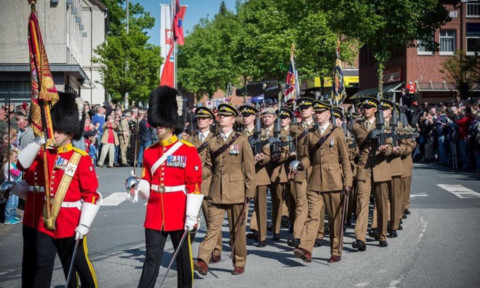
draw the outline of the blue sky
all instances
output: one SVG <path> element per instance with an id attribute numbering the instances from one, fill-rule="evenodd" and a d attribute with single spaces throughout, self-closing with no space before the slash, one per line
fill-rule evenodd
<path id="1" fill-rule="evenodd" d="M 194 25 L 197 24 L 200 19 L 208 16 L 210 18 L 217 14 L 220 6 L 221 0 L 180 0 L 180 5 L 188 5 L 183 23 L 185 33 L 189 33 L 186 31 L 191 31 Z M 159 45 L 160 39 L 160 26 L 160 4 L 170 4 L 170 0 L 131 0 L 131 2 L 140 3 L 155 19 L 155 25 L 153 29 L 148 32 L 151 44 Z M 235 0 L 224 0 L 227 6 L 227 9 L 233 11 L 235 8 Z"/>

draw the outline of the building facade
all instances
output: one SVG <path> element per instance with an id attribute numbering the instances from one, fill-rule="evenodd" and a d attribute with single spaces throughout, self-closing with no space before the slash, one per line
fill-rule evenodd
<path id="1" fill-rule="evenodd" d="M 454 98 L 457 92 L 453 84 L 447 82 L 445 74 L 441 72 L 444 63 L 449 57 L 453 57 L 457 51 L 465 51 L 467 55 L 475 55 L 475 51 L 480 51 L 480 1 L 442 1 L 445 8 L 449 13 L 451 20 L 435 31 L 432 37 L 439 45 L 438 51 L 428 51 L 418 39 L 415 43 L 417 47 L 413 47 L 392 51 L 392 58 L 386 65 L 383 77 L 384 93 L 390 94 L 395 93 L 400 94 L 402 88 L 406 85 L 414 85 L 417 99 L 422 102 L 433 102 L 448 101 Z M 370 49 L 364 47 L 360 50 L 359 73 L 360 79 L 359 90 L 355 96 L 376 95 L 378 80 L 376 75 L 377 67 Z M 473 93 L 479 93 L 478 88 L 474 87 Z"/>
<path id="2" fill-rule="evenodd" d="M 75 93 L 91 103 L 103 103 L 105 99 L 105 90 L 100 83 L 99 64 L 92 63 L 93 50 L 105 40 L 108 24 L 105 5 L 99 0 L 38 0 L 36 6 L 40 28 L 55 84 L 58 91 L 67 91 Z M 9 95 L 13 103 L 29 102 L 30 96 L 30 74 L 27 25 L 31 9 L 27 1 L 1 0 L 0 19 L 0 98 L 4 99 Z"/>

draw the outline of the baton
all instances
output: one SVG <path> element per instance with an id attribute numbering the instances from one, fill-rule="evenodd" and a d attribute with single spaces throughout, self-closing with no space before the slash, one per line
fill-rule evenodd
<path id="1" fill-rule="evenodd" d="M 167 270 L 164 276 L 163 277 L 159 287 L 161 287 L 165 280 L 167 275 L 171 268 L 178 254 L 181 249 L 186 238 L 186 237 L 189 233 L 187 229 L 185 229 L 181 239 L 177 248 L 174 252 L 174 253 L 167 268 Z"/>
<path id="2" fill-rule="evenodd" d="M 71 262 L 69 268 L 67 276 L 66 284 L 65 287 L 68 288 L 70 281 L 72 272 L 76 257 L 79 244 L 79 243 L 81 239 L 77 239 L 75 243 L 75 244 L 74 248 Z"/>
<path id="3" fill-rule="evenodd" d="M 343 243 L 345 219 L 346 205 L 348 194 L 346 193 L 342 193 L 343 195 L 342 203 L 341 228 L 340 233 L 339 246 L 340 252 L 343 252 Z"/>

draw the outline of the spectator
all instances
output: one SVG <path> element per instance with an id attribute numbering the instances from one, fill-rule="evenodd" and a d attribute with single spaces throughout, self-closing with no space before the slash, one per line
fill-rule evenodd
<path id="1" fill-rule="evenodd" d="M 471 108 L 470 106 L 462 106 L 461 109 L 465 112 L 464 117 L 454 122 L 458 125 L 458 139 L 459 149 L 462 161 L 462 166 L 463 164 L 462 170 L 470 170 L 470 160 L 468 154 L 467 145 L 467 141 L 468 129 L 472 121 Z"/>
<path id="2" fill-rule="evenodd" d="M 118 125 L 114 122 L 114 116 L 112 115 L 108 117 L 108 121 L 103 126 L 104 132 L 101 139 L 102 146 L 100 158 L 98 164 L 99 167 L 103 167 L 104 162 L 107 155 L 108 154 L 109 159 L 109 163 L 108 168 L 113 168 L 114 158 L 115 146 L 119 144 L 118 138 L 116 134 L 116 130 L 118 129 Z"/>
<path id="3" fill-rule="evenodd" d="M 122 166 L 126 166 L 128 165 L 127 158 L 127 150 L 130 140 L 130 134 L 129 123 L 131 115 L 131 113 L 126 111 L 124 119 L 121 120 L 120 129 L 120 144 L 121 158 Z"/>
<path id="4" fill-rule="evenodd" d="M 17 121 L 17 125 L 19 129 L 23 129 L 23 133 L 22 131 L 18 136 L 18 146 L 20 150 L 21 150 L 31 143 L 35 141 L 35 136 L 27 117 L 23 116 L 21 121 Z"/>
<path id="5" fill-rule="evenodd" d="M 9 143 L 8 138 L 8 134 L 6 133 L 5 132 L 2 136 L 2 140 L 0 144 L 0 159 L 4 159 L 6 156 L 7 150 Z M 1 184 L 4 180 L 4 173 L 0 173 L 0 182 Z"/>
<path id="6" fill-rule="evenodd" d="M 116 134 L 118 139 L 120 140 L 121 126 L 120 128 L 121 120 L 121 115 L 118 115 L 116 112 L 111 115 L 115 119 L 114 122 L 117 126 L 117 130 L 116 128 L 115 133 Z M 120 141 L 115 145 L 114 160 L 114 167 L 120 167 L 118 159 L 119 161 L 120 148 L 119 143 L 120 145 Z"/>
<path id="7" fill-rule="evenodd" d="M 139 132 L 138 136 L 140 141 L 140 144 L 138 156 L 138 167 L 142 167 L 143 154 L 144 150 L 150 146 L 152 142 L 152 130 L 147 121 L 147 115 L 144 110 L 140 110 L 139 113 L 140 122 L 139 125 Z"/>
<path id="8" fill-rule="evenodd" d="M 480 175 L 480 112 L 479 110 L 476 114 L 476 118 L 472 123 L 470 130 L 469 142 L 471 145 L 474 152 L 474 154 L 476 161 L 476 173 Z"/>
<path id="9" fill-rule="evenodd" d="M 6 112 L 4 108 L 0 108 L 0 135 L 3 135 L 7 130 L 6 116 Z"/>
<path id="10" fill-rule="evenodd" d="M 4 176 L 5 180 L 17 182 L 21 180 L 22 172 L 17 168 L 18 156 L 18 152 L 14 150 L 10 150 L 9 161 L 6 158 L 3 166 Z M 16 213 L 19 201 L 18 196 L 10 192 L 9 198 L 6 204 L 5 209 L 5 220 L 4 224 L 17 224 L 21 222 L 21 217 Z"/>
<path id="11" fill-rule="evenodd" d="M 86 150 L 92 159 L 92 164 L 94 164 L 95 165 L 97 157 L 97 150 L 95 144 L 98 131 L 96 130 L 94 125 L 93 125 L 88 117 L 85 120 L 85 124 L 84 135 Z"/>
<path id="12" fill-rule="evenodd" d="M 98 138 L 97 138 L 99 142 L 98 144 L 98 148 L 101 152 L 102 145 L 101 141 L 104 131 L 103 127 L 104 127 L 106 117 L 105 115 L 106 109 L 100 106 L 97 106 L 96 114 L 93 117 L 91 122 L 94 125 L 98 132 Z"/>

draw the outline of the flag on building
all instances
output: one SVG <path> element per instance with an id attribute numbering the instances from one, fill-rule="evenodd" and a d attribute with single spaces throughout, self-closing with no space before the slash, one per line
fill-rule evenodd
<path id="1" fill-rule="evenodd" d="M 50 69 L 49 64 L 40 29 L 34 4 L 28 22 L 28 38 L 31 80 L 31 110 L 30 112 L 32 129 L 35 135 L 45 137 L 47 144 L 53 143 L 53 129 L 50 114 L 50 109 L 58 100 L 58 95 Z"/>

